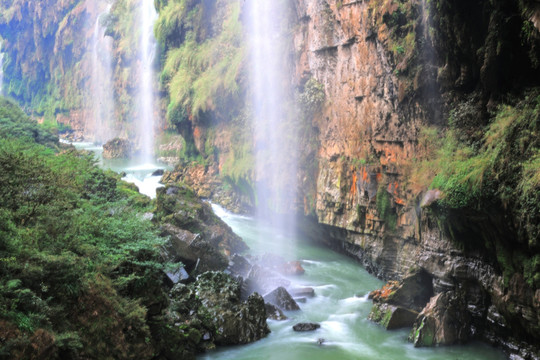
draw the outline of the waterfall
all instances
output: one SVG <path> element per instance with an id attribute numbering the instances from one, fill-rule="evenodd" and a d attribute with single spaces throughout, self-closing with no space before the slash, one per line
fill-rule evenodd
<path id="1" fill-rule="evenodd" d="M 287 54 L 284 40 L 286 36 L 286 2 L 281 0 L 250 0 L 247 4 L 249 15 L 247 27 L 247 35 L 249 39 L 251 68 L 251 99 L 254 121 L 254 137 L 256 164 L 255 182 L 257 201 L 257 216 L 266 222 L 270 222 L 273 227 L 290 238 L 294 238 L 294 205 L 296 198 L 297 137 L 285 108 L 290 92 L 287 87 L 291 80 L 286 78 Z M 272 246 L 278 250 L 291 245 L 286 243 L 291 240 L 281 240 L 274 240 Z M 286 244 L 278 244 L 282 241 Z"/>
<path id="2" fill-rule="evenodd" d="M 431 12 L 431 5 L 429 0 L 421 0 L 421 13 L 422 33 L 420 53 L 424 68 L 422 76 L 423 82 L 421 89 L 421 93 L 428 111 L 429 122 L 434 124 L 444 121 L 441 104 L 440 93 L 438 88 L 437 77 L 438 68 L 436 55 Z"/>
<path id="3" fill-rule="evenodd" d="M 141 160 L 145 162 L 151 162 L 153 158 L 154 136 L 154 72 L 153 65 L 157 47 L 157 43 L 155 39 L 153 30 L 154 24 L 158 17 L 153 0 L 142 0 L 140 8 L 140 26 L 141 32 L 140 36 L 139 63 L 140 68 L 139 72 L 140 78 L 138 92 L 138 103 L 139 109 L 137 123 L 137 136 L 139 140 Z"/>
<path id="4" fill-rule="evenodd" d="M 3 44 L 1 40 L 0 43 L 0 96 L 3 96 L 3 79 L 4 75 L 3 66 L 4 53 L 2 52 L 2 48 Z"/>
<path id="5" fill-rule="evenodd" d="M 92 49 L 92 57 L 91 96 L 90 103 L 92 107 L 92 122 L 88 124 L 85 132 L 85 136 L 90 137 L 95 143 L 100 144 L 104 143 L 115 136 L 114 130 L 114 118 L 115 108 L 113 88 L 112 38 L 105 35 L 106 28 L 102 24 L 102 19 L 109 14 L 112 5 L 108 5 L 104 12 L 99 15 L 95 22 L 91 45 Z"/>

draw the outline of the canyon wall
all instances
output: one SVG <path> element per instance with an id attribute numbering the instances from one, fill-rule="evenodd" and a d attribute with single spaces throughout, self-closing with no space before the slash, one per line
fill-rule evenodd
<path id="1" fill-rule="evenodd" d="M 493 194 L 478 197 L 491 197 L 489 209 L 483 205 L 454 207 L 440 204 L 452 197 L 420 178 L 415 168 L 429 156 L 425 141 L 426 129 L 435 129 L 440 139 L 450 127 L 460 131 L 465 143 L 478 145 L 497 113 L 499 104 L 508 100 L 511 94 L 519 99 L 526 98 L 522 89 L 538 86 L 538 81 L 530 79 L 538 74 L 538 29 L 532 28 L 533 6 L 503 2 L 489 5 L 475 2 L 465 5 L 450 1 L 427 2 L 367 1 L 298 0 L 295 5 L 299 24 L 294 36 L 294 52 L 297 60 L 295 82 L 302 84 L 312 77 L 323 85 L 326 101 L 323 110 L 313 118 L 318 147 L 316 158 L 318 164 L 312 218 L 326 230 L 324 242 L 359 259 L 369 271 L 384 279 L 401 279 L 413 269 L 425 269 L 432 279 L 434 294 L 449 293 L 458 300 L 464 316 L 459 319 L 468 328 L 467 335 L 450 341 L 460 342 L 475 338 L 501 343 L 503 348 L 517 358 L 538 358 L 538 341 L 540 314 L 540 290 L 530 271 L 538 273 L 537 265 L 519 266 L 513 258 L 524 252 L 523 261 L 535 264 L 538 255 L 537 232 L 528 232 L 528 242 L 523 240 L 518 228 L 528 226 L 518 219 L 516 205 L 502 205 Z M 537 130 L 539 113 L 534 113 L 527 121 Z"/>

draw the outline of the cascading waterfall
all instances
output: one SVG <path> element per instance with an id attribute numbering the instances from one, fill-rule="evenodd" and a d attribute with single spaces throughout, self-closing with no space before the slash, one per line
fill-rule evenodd
<path id="1" fill-rule="evenodd" d="M 0 96 L 3 95 L 3 74 L 4 76 L 3 67 L 3 63 L 4 53 L 2 52 L 2 48 L 3 44 L 0 40 Z"/>
<path id="2" fill-rule="evenodd" d="M 87 137 L 90 137 L 96 144 L 102 144 L 115 137 L 114 124 L 114 118 L 115 108 L 113 86 L 112 37 L 105 35 L 106 28 L 102 24 L 102 19 L 109 13 L 112 6 L 110 3 L 103 12 L 97 17 L 92 38 L 92 62 L 91 91 L 92 121 L 87 128 L 85 132 Z"/>
<path id="3" fill-rule="evenodd" d="M 423 98 L 427 106 L 429 114 L 429 121 L 432 123 L 443 121 L 442 111 L 440 103 L 440 93 L 438 89 L 437 76 L 438 66 L 434 40 L 432 31 L 433 27 L 431 13 L 431 6 L 429 0 L 422 0 L 421 3 L 422 30 L 421 49 L 421 55 L 424 68 L 422 76 L 423 80 L 423 84 L 421 92 Z"/>
<path id="4" fill-rule="evenodd" d="M 280 233 L 286 235 L 289 239 L 268 240 L 272 247 L 271 251 L 286 255 L 292 255 L 290 243 L 294 237 L 294 205 L 296 197 L 296 182 L 297 144 L 295 132 L 285 110 L 286 97 L 290 92 L 287 88 L 288 83 L 284 73 L 287 68 L 284 40 L 286 12 L 285 2 L 280 0 L 251 0 L 246 4 L 249 8 L 249 21 L 247 28 L 251 53 L 251 63 L 252 105 L 254 121 L 254 139 L 256 158 L 256 188 L 258 217 L 275 228 Z M 284 247 L 288 247 L 288 254 L 284 254 Z"/>
<path id="5" fill-rule="evenodd" d="M 154 70 L 153 65 L 157 47 L 157 43 L 154 37 L 154 24 L 158 17 L 153 0 L 142 0 L 140 8 L 140 30 L 141 28 L 139 56 L 140 76 L 138 95 L 138 103 L 139 109 L 137 123 L 137 136 L 139 140 L 141 160 L 144 162 L 152 162 L 153 158 L 154 136 L 155 132 L 154 125 Z"/>

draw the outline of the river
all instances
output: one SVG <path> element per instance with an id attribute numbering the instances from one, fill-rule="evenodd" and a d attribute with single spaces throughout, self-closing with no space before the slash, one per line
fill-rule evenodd
<path id="1" fill-rule="evenodd" d="M 295 285 L 312 287 L 315 291 L 315 297 L 306 299 L 306 303 L 300 303 L 301 311 L 285 313 L 290 319 L 283 321 L 267 320 L 271 331 L 267 337 L 252 344 L 219 348 L 199 356 L 199 360 L 264 360 L 343 360 L 347 359 L 368 360 L 415 360 L 502 360 L 506 357 L 499 351 L 485 344 L 477 342 L 468 345 L 431 348 L 417 348 L 407 342 L 408 330 L 387 331 L 367 319 L 372 303 L 366 297 L 370 291 L 380 288 L 384 283 L 370 274 L 351 258 L 300 239 L 288 239 L 272 240 L 284 235 L 276 234 L 271 227 L 265 227 L 251 217 L 229 213 L 213 203 L 214 212 L 230 226 L 249 245 L 251 254 L 278 253 L 288 260 L 301 260 L 305 274 L 287 278 Z M 127 174 L 122 178 L 137 185 L 142 193 L 154 198 L 161 176 L 152 176 L 153 170 L 166 168 L 164 164 L 151 163 L 143 164 L 128 160 L 108 160 L 101 157 L 102 148 L 89 143 L 72 143 L 78 148 L 95 152 L 100 167 Z M 313 332 L 294 332 L 291 327 L 298 322 L 316 322 L 321 324 L 321 328 Z M 273 248 L 273 244 L 290 247 L 284 249 Z"/>
<path id="2" fill-rule="evenodd" d="M 248 345 L 225 347 L 200 355 L 198 359 L 243 360 L 253 359 L 300 360 L 376 359 L 381 360 L 391 359 L 454 360 L 488 360 L 506 359 L 501 352 L 483 343 L 474 343 L 464 346 L 456 346 L 432 348 L 415 348 L 412 344 L 407 342 L 408 330 L 387 331 L 367 319 L 372 303 L 367 298 L 368 292 L 381 287 L 384 283 L 371 275 L 354 260 L 325 248 L 314 245 L 300 239 L 289 239 L 288 244 L 296 244 L 296 250 L 288 249 L 281 254 L 297 254 L 305 270 L 305 274 L 288 278 L 293 284 L 315 288 L 316 296 L 300 304 L 301 311 L 285 313 L 290 319 L 285 321 L 268 321 L 272 332 L 264 339 Z M 251 248 L 250 252 L 254 255 L 272 251 L 271 240 L 277 236 L 270 227 L 262 227 L 252 218 L 229 213 L 217 205 L 213 205 L 214 210 Z M 316 322 L 321 324 L 321 328 L 313 332 L 294 332 L 291 327 L 298 322 Z M 322 345 L 318 344 L 318 339 L 324 339 Z"/>

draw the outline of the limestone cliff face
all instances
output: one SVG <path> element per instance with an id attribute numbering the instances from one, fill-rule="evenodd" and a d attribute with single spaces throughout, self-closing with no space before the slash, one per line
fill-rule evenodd
<path id="1" fill-rule="evenodd" d="M 510 41 L 518 24 L 508 21 L 499 35 L 491 32 L 509 13 L 519 14 L 516 5 L 502 1 L 489 6 L 475 3 L 455 8 L 445 2 L 437 2 L 438 11 L 431 15 L 434 20 L 427 20 L 429 11 L 422 7 L 423 2 L 363 1 L 297 0 L 295 9 L 299 24 L 294 34 L 294 53 L 297 61 L 294 81 L 298 87 L 313 78 L 323 85 L 326 98 L 324 109 L 312 119 L 317 137 L 317 174 L 313 194 L 302 195 L 314 198 L 312 213 L 325 230 L 325 243 L 359 258 L 368 270 L 385 279 L 401 279 L 411 268 L 421 268 L 427 271 L 433 282 L 435 296 L 444 293 L 462 306 L 468 337 L 451 341 L 465 341 L 473 337 L 501 343 L 506 351 L 522 358 L 538 358 L 538 350 L 531 346 L 539 342 L 540 290 L 528 283 L 518 271 L 509 278 L 502 275 L 501 255 L 496 251 L 463 246 L 463 242 L 474 242 L 487 236 L 511 243 L 516 236 L 506 218 L 495 211 L 492 215 L 461 214 L 464 230 L 457 235 L 462 240 L 458 241 L 439 226 L 445 219 L 430 208 L 442 194 L 412 189 L 409 167 L 423 152 L 418 143 L 422 125 L 446 123 L 452 108 L 460 108 L 473 97 L 477 100 L 467 120 L 479 129 L 500 99 L 499 95 L 526 83 L 532 85 L 526 74 L 535 74 L 522 49 Z M 408 53 L 407 42 L 396 42 L 391 27 L 392 22 L 404 24 L 413 19 L 409 32 L 421 45 Z M 507 53 L 493 48 L 495 43 L 515 55 L 511 60 Z M 482 21 L 473 21 L 469 14 L 476 14 Z M 524 12 L 533 19 L 535 12 Z M 481 34 L 467 39 L 472 34 Z"/>
<path id="2" fill-rule="evenodd" d="M 326 96 L 326 105 L 323 112 L 314 119 L 314 125 L 318 128 L 320 145 L 318 150 L 319 170 L 317 185 L 316 214 L 321 223 L 375 235 L 383 226 L 375 211 L 375 199 L 380 186 L 394 195 L 392 207 L 398 211 L 400 224 L 411 223 L 400 211 L 405 203 L 399 182 L 401 173 L 400 164 L 413 156 L 421 116 L 404 118 L 398 99 L 398 80 L 394 74 L 394 67 L 383 45 L 385 32 L 375 33 L 369 3 L 356 1 L 340 3 L 333 1 L 300 1 L 296 9 L 302 29 L 295 34 L 295 51 L 300 53 L 296 74 L 300 81 L 312 77 L 324 85 Z"/>

